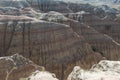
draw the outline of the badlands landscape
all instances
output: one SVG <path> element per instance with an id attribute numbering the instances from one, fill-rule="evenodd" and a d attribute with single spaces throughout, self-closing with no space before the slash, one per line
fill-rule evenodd
<path id="1" fill-rule="evenodd" d="M 73 0 L 17 0 L 0 0 L 0 80 L 120 80 L 120 23 L 120 0 Z"/>

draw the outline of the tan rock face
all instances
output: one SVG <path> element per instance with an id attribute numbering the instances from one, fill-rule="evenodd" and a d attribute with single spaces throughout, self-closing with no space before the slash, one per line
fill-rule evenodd
<path id="1" fill-rule="evenodd" d="M 111 37 L 117 42 L 120 43 L 120 39 L 119 35 L 120 27 L 119 29 L 120 24 L 116 21 L 108 19 L 109 18 L 105 18 L 101 20 L 92 20 L 92 22 L 90 21 L 85 23 L 89 25 L 101 33 L 106 34 Z"/>
<path id="2" fill-rule="evenodd" d="M 29 76 L 30 76 L 30 74 L 36 70 L 37 70 L 37 67 L 40 67 L 36 65 L 31 61 L 18 54 L 14 54 L 16 55 L 4 57 L 0 57 L 0 76 L 1 76 L 0 80 L 19 80 L 21 78 L 25 78 Z M 42 70 L 42 66 L 40 69 Z"/>
<path id="3" fill-rule="evenodd" d="M 71 15 L 72 16 L 72 20 L 73 19 L 78 20 L 78 21 L 88 25 L 91 27 L 92 27 L 99 32 L 103 34 L 106 34 L 111 37 L 117 42 L 120 43 L 119 32 L 120 30 L 119 25 L 120 27 L 119 21 L 119 17 L 114 20 L 115 19 L 109 19 L 112 17 L 107 17 L 107 16 L 101 19 L 102 18 L 99 18 L 96 16 L 92 14 L 81 14 L 83 15 L 77 14 L 72 14 L 72 15 L 70 13 L 68 16 L 69 18 L 70 16 Z"/>
<path id="4" fill-rule="evenodd" d="M 106 59 L 119 60 L 120 59 L 119 56 L 119 51 L 120 47 L 119 43 L 118 43 L 113 39 L 109 36 L 105 34 L 103 34 L 99 32 L 90 26 L 83 24 L 82 24 L 78 22 L 73 21 L 69 23 L 68 24 L 72 26 L 73 30 L 79 34 L 79 35 L 83 35 L 84 39 L 85 37 L 86 42 L 88 42 L 96 53 L 96 51 L 100 53 L 102 53 L 100 54 L 104 57 L 106 57 Z"/>
<path id="5" fill-rule="evenodd" d="M 31 60 L 40 65 L 45 66 L 47 70 L 54 72 L 62 80 L 65 78 L 72 69 L 74 65 L 78 64 L 78 63 L 84 67 L 89 68 L 90 66 L 91 65 L 101 60 L 102 56 L 97 54 L 98 53 L 94 53 L 89 44 L 85 42 L 84 38 L 80 35 L 76 35 L 78 34 L 72 30 L 73 29 L 68 26 L 63 24 L 60 24 L 51 22 L 37 21 L 33 21 L 29 22 L 20 21 L 19 23 L 17 22 L 1 23 L 0 29 L 0 33 L 1 39 L 0 44 L 1 48 L 0 53 L 1 56 L 15 54 L 15 53 L 19 53 L 24 56 L 31 59 Z M 92 60 L 91 58 L 92 56 Z"/>
<path id="6" fill-rule="evenodd" d="M 113 20 L 111 20 L 107 18 L 101 19 L 93 15 L 87 14 L 83 14 L 85 15 L 76 15 L 77 16 L 76 19 L 77 20 L 80 22 L 70 21 L 68 21 L 67 24 L 72 26 L 74 27 L 72 27 L 74 31 L 78 33 L 79 35 L 83 35 L 83 36 L 88 43 L 92 46 L 93 50 L 97 51 L 97 52 L 101 53 L 101 55 L 105 58 L 106 56 L 106 59 L 118 60 L 120 59 L 119 56 L 120 47 L 119 40 L 119 24 Z M 73 16 L 75 16 L 75 15 L 74 13 Z M 80 17 L 81 16 L 83 17 Z M 77 26 L 74 26 L 75 25 Z"/>
<path id="7" fill-rule="evenodd" d="M 20 19 L 17 17 L 19 21 L 20 22 L 15 21 L 17 19 L 13 18 L 11 19 L 14 20 L 14 22 L 4 23 L 4 21 L 1 22 L 0 27 L 0 33 L 1 38 L 0 45 L 0 54 L 1 56 L 15 54 L 15 53 L 19 53 L 24 56 L 31 59 L 32 60 L 36 63 L 40 65 L 45 66 L 47 70 L 48 70 L 57 74 L 58 78 L 62 80 L 66 78 L 68 74 L 72 70 L 73 66 L 78 65 L 79 65 L 84 68 L 90 68 L 91 66 L 92 65 L 96 63 L 100 60 L 102 59 L 106 59 L 119 60 L 119 45 L 112 40 L 109 36 L 101 34 L 93 28 L 84 24 L 82 24 L 76 21 L 71 20 L 63 21 L 64 22 L 60 21 L 59 23 L 48 22 L 42 21 L 34 21 L 36 20 L 30 21 L 24 21 L 24 18 Z M 7 21 L 11 20 L 10 17 L 6 17 L 9 19 Z M 15 72 L 13 73 L 17 73 L 19 72 Z M 61 23 L 63 24 L 58 24 Z"/>

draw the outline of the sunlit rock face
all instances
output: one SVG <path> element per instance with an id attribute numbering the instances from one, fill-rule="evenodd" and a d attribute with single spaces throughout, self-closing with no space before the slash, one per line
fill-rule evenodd
<path id="1" fill-rule="evenodd" d="M 112 61 L 102 60 L 104 61 L 100 61 L 97 65 L 96 63 L 89 71 L 85 70 L 84 70 L 78 66 L 74 67 L 73 71 L 72 71 L 67 80 L 119 80 L 120 79 L 119 75 L 120 75 L 119 69 L 120 71 L 120 62 L 118 61 Z"/>
<path id="2" fill-rule="evenodd" d="M 120 73 L 120 61 L 113 61 L 103 60 L 99 62 L 99 63 L 92 66 L 91 70 L 96 71 L 110 71 L 113 72 L 111 71 L 118 73 Z"/>
<path id="3" fill-rule="evenodd" d="M 38 69 L 42 71 L 43 69 L 44 68 L 37 66 L 39 65 L 34 64 L 33 62 L 28 59 L 27 59 L 22 56 L 18 54 L 14 54 L 13 56 L 0 57 L 0 77 L 1 75 L 0 80 L 19 80 L 21 78 L 25 78 L 29 76 L 30 76 L 31 73 Z"/>
<path id="4" fill-rule="evenodd" d="M 55 75 L 55 74 L 47 72 L 48 71 L 37 71 L 39 70 L 35 71 L 36 72 L 32 73 L 32 75 L 25 79 L 28 80 L 58 80 Z"/>

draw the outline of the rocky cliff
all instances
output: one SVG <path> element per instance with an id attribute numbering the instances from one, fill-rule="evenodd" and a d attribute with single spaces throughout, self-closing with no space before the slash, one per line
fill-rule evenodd
<path id="1" fill-rule="evenodd" d="M 96 30 L 102 34 L 105 34 L 109 36 L 115 40 L 115 41 L 119 43 L 120 42 L 119 33 L 120 27 L 119 29 L 120 24 L 117 22 L 119 19 L 119 17 L 114 19 L 111 18 L 113 17 L 107 16 L 103 17 L 105 18 L 100 18 L 94 15 L 89 13 L 90 14 L 83 13 L 85 14 L 74 14 L 72 15 L 70 14 L 68 17 L 70 17 L 70 15 L 73 16 L 71 18 L 76 20 L 82 23 L 86 24 L 91 27 L 92 27 Z"/>
<path id="2" fill-rule="evenodd" d="M 91 8 L 93 12 L 95 7 L 88 4 L 81 4 L 81 10 L 86 10 L 84 11 L 80 11 L 76 13 L 64 14 L 69 18 L 66 18 L 63 14 L 59 13 L 60 12 L 62 11 L 65 6 L 68 10 L 70 6 L 68 4 L 60 2 L 56 3 L 55 1 L 55 4 L 51 2 L 51 5 L 47 5 L 44 8 L 45 12 L 49 13 L 42 13 L 43 10 L 39 13 L 33 9 L 29 7 L 30 8 L 17 8 L 17 9 L 13 7 L 10 8 L 6 7 L 0 8 L 1 12 L 0 19 L 0 56 L 5 56 L 12 55 L 16 53 L 18 53 L 25 57 L 30 59 L 36 63 L 37 64 L 43 66 L 49 71 L 56 73 L 59 79 L 64 80 L 70 72 L 73 67 L 77 65 L 81 66 L 83 68 L 87 69 L 91 67 L 94 64 L 103 59 L 116 60 L 120 60 L 119 55 L 120 57 L 119 51 L 120 53 L 120 45 L 117 40 L 119 38 L 115 36 L 119 35 L 117 31 L 115 34 L 113 34 L 109 33 L 109 29 L 115 30 L 114 31 L 114 32 L 118 29 L 119 31 L 119 22 L 111 20 L 115 18 L 109 18 L 112 16 L 106 16 L 103 14 L 99 15 L 100 13 L 98 7 L 95 12 L 98 11 L 96 14 L 91 12 Z M 33 77 L 33 75 L 38 74 L 36 76 L 40 74 L 45 73 L 45 75 L 49 75 L 51 77 L 52 75 L 46 72 L 36 71 L 32 76 L 31 80 L 41 78 L 40 76 L 36 78 L 37 77 Z M 75 8 L 79 10 L 77 5 L 77 8 L 73 3 L 72 6 L 75 6 L 73 9 Z M 49 10 L 51 7 L 53 11 L 48 12 Z M 115 28 L 110 26 L 109 25 L 117 26 Z M 42 6 L 37 6 L 40 10 Z M 12 9 L 13 13 L 13 14 L 9 13 Z M 36 7 L 34 4 L 30 4 L 34 7 Z M 13 15 L 16 14 L 16 16 L 10 16 Z M 105 26 L 105 32 L 103 31 Z M 59 11 L 58 13 L 54 11 Z M 67 11 L 65 7 L 65 11 Z M 101 28 L 99 27 L 104 26 Z M 18 14 L 15 13 L 17 12 Z"/>
<path id="3" fill-rule="evenodd" d="M 103 57 L 99 59 L 103 59 L 116 60 L 119 60 L 120 59 L 119 56 L 120 56 L 119 54 L 120 50 L 119 52 L 120 47 L 119 43 L 118 43 L 110 36 L 106 34 L 101 33 L 92 27 L 83 23 L 81 23 L 77 21 L 69 19 L 62 21 L 64 20 L 60 21 L 56 21 L 59 20 L 55 17 L 52 19 L 56 19 L 52 21 L 55 22 L 69 25 L 78 36 L 82 38 L 80 39 L 83 39 L 82 43 L 85 43 L 83 44 L 87 43 L 94 52 L 94 53 L 98 53 L 96 55 L 102 56 Z M 48 15 L 46 21 L 49 21 L 49 18 L 50 20 L 52 15 L 52 17 L 55 15 L 53 14 L 52 13 L 51 16 L 49 16 Z M 100 18 L 96 17 L 93 18 L 93 19 L 100 20 L 101 20 Z M 97 24 L 101 24 L 100 23 L 102 24 L 103 23 L 101 22 Z M 87 62 L 88 59 L 87 58 L 85 62 Z M 56 16 L 60 16 L 58 15 L 56 14 Z M 88 19 L 92 19 L 92 18 L 89 18 Z M 91 20 L 89 20 L 90 23 Z M 117 25 L 117 24 L 118 23 L 114 24 Z M 80 62 L 79 64 L 81 65 Z M 87 16 L 86 18 L 87 19 Z M 106 23 L 107 25 L 107 22 Z"/>
<path id="4" fill-rule="evenodd" d="M 38 66 L 39 65 L 43 66 L 49 71 L 55 73 L 60 80 L 65 80 L 72 69 L 75 65 L 81 66 L 81 68 L 88 69 L 94 64 L 95 64 L 101 60 L 105 59 L 112 60 L 120 60 L 120 56 L 119 51 L 120 53 L 119 25 L 118 10 L 110 7 L 106 5 L 96 6 L 90 4 L 68 3 L 60 1 L 50 0 L 26 0 L 28 1 L 22 0 L 1 0 L 0 3 L 0 57 L 1 55 L 0 62 L 0 72 L 1 80 L 19 80 L 17 79 L 24 80 L 58 80 L 54 75 L 46 71 L 40 71 L 44 69 Z M 87 71 L 80 69 L 80 67 L 75 67 L 75 72 L 77 71 L 79 73 L 75 73 L 75 77 L 74 78 L 74 73 L 71 73 L 73 77 L 68 79 L 68 80 L 88 78 L 93 80 L 93 76 L 91 74 L 98 76 L 94 79 L 106 79 L 104 75 L 109 74 L 111 79 L 111 73 L 102 72 L 107 70 L 105 69 L 114 68 L 109 65 L 105 66 L 103 63 L 107 64 L 110 62 L 104 61 L 97 65 L 93 66 L 91 70 Z M 83 77 L 85 71 L 85 76 L 89 77 Z M 1 57 L 3 56 L 9 56 L 7 57 Z M 98 71 L 98 72 L 98 74 L 94 73 Z M 99 72 L 98 67 L 101 71 Z M 103 71 L 101 69 L 105 68 Z M 22 56 L 27 57 L 23 58 Z M 15 53 L 21 54 L 19 55 Z M 25 58 L 31 59 L 29 60 Z M 115 73 L 117 76 L 119 75 Z M 99 77 L 99 75 L 103 75 L 101 76 Z M 35 63 L 31 62 L 34 61 Z M 118 79 L 115 77 L 116 80 Z M 79 75 L 79 77 L 76 76 Z"/>
<path id="5" fill-rule="evenodd" d="M 69 25 L 70 25 L 74 31 L 78 33 L 79 35 L 83 35 L 83 36 L 88 43 L 92 46 L 93 50 L 98 51 L 104 58 L 105 56 L 107 60 L 108 59 L 119 60 L 119 50 L 120 46 L 119 41 L 119 24 L 116 22 L 112 20 L 107 18 L 101 19 L 98 17 L 94 15 L 92 15 L 88 13 L 85 13 L 85 11 L 82 15 L 82 13 L 78 15 L 79 14 L 72 14 L 68 15 L 69 16 L 71 15 L 71 19 L 72 17 L 72 15 L 75 16 L 73 18 L 77 19 L 79 22 L 73 20 L 69 20 L 66 22 L 62 22 Z"/>
<path id="6" fill-rule="evenodd" d="M 88 42 L 92 47 L 95 52 L 97 51 L 98 52 L 104 57 L 106 57 L 106 59 L 119 60 L 119 47 L 120 49 L 119 43 L 118 43 L 113 39 L 109 36 L 101 33 L 96 30 L 90 26 L 83 24 L 82 24 L 78 22 L 73 21 L 67 24 L 70 24 L 68 25 L 72 25 L 71 26 L 76 33 L 78 33 L 78 35 L 82 35 L 85 39 L 87 43 Z M 74 26 L 75 25 L 77 26 Z"/>
<path id="7" fill-rule="evenodd" d="M 16 16 L 15 19 L 13 16 L 12 18 L 8 17 L 4 17 L 1 21 L 0 28 L 1 36 L 0 47 L 1 45 L 0 54 L 1 56 L 10 55 L 17 53 L 19 53 L 24 56 L 31 59 L 31 60 L 40 65 L 45 66 L 47 70 L 55 72 L 61 79 L 64 79 L 72 68 L 78 62 L 83 66 L 89 67 L 93 64 L 101 60 L 102 56 L 98 55 L 93 51 L 88 43 L 84 41 L 83 37 L 78 35 L 74 32 L 70 26 L 62 24 L 50 22 L 41 21 L 37 21 L 33 19 L 32 21 L 28 19 L 28 20 L 21 19 L 21 18 Z M 4 19 L 6 20 L 9 22 L 4 22 Z M 91 55 L 94 58 L 90 59 Z M 89 63 L 90 65 L 86 65 Z M 82 62 L 87 61 L 84 63 Z M 9 21 L 12 20 L 14 21 Z M 63 75 L 66 74 L 65 76 Z"/>

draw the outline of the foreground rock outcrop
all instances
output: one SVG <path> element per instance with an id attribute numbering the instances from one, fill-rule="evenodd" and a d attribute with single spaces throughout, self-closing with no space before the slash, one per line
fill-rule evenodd
<path id="1" fill-rule="evenodd" d="M 120 62 L 118 61 L 111 61 L 104 60 L 100 61 L 97 65 L 96 63 L 89 71 L 85 70 L 84 70 L 78 66 L 74 67 L 73 71 L 72 71 L 67 80 L 120 80 L 120 76 L 119 78 L 120 72 Z"/>
<path id="2" fill-rule="evenodd" d="M 55 74 L 50 73 L 46 71 L 40 71 L 38 70 L 34 72 L 33 71 L 32 75 L 25 79 L 28 80 L 58 80 L 55 75 Z"/>
<path id="3" fill-rule="evenodd" d="M 31 75 L 31 73 L 37 70 L 41 70 L 40 71 L 44 70 L 44 68 L 39 66 L 35 64 L 31 61 L 30 60 L 25 58 L 22 56 L 18 54 L 14 54 L 13 56 L 0 57 L 0 80 L 20 80 L 21 78 L 25 78 Z"/>

